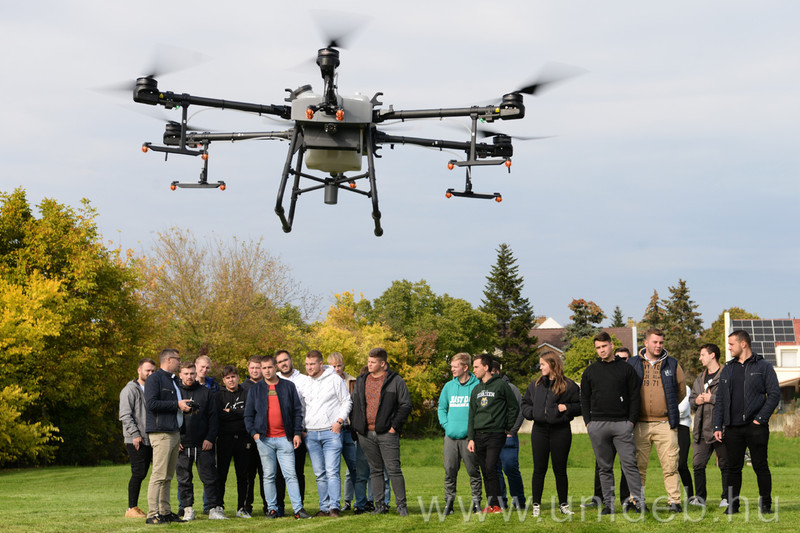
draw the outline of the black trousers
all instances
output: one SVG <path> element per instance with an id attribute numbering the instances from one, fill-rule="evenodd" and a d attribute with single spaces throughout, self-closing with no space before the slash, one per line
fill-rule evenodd
<path id="1" fill-rule="evenodd" d="M 217 464 L 219 483 L 219 498 L 224 503 L 225 491 L 231 460 L 233 460 L 237 483 L 237 509 L 246 508 L 246 501 L 249 479 L 248 472 L 250 457 L 249 447 L 255 447 L 255 443 L 249 435 L 245 434 L 237 435 L 220 435 L 217 440 Z"/>
<path id="2" fill-rule="evenodd" d="M 749 447 L 753 470 L 756 475 L 760 498 L 759 504 L 763 508 L 771 508 L 771 491 L 772 485 L 771 474 L 768 463 L 768 451 L 769 429 L 768 425 L 759 425 L 751 423 L 743 426 L 726 426 L 725 431 L 724 441 L 728 454 L 729 473 L 728 502 L 735 509 L 739 509 L 739 498 L 741 490 L 745 452 Z"/>
<path id="3" fill-rule="evenodd" d="M 682 484 L 686 491 L 687 498 L 694 496 L 694 489 L 692 481 L 692 477 L 688 465 L 688 460 L 691 443 L 691 432 L 689 427 L 684 425 L 679 424 L 677 428 L 678 432 L 679 456 L 678 471 Z"/>
<path id="4" fill-rule="evenodd" d="M 715 441 L 710 444 L 701 439 L 701 442 L 695 442 L 693 446 L 694 450 L 693 464 L 694 478 L 696 489 L 696 496 L 705 502 L 707 498 L 707 487 L 706 466 L 713 452 L 716 453 L 722 480 L 721 487 L 721 499 L 727 498 L 727 489 L 730 484 L 728 477 L 728 460 L 727 449 L 723 443 Z"/>
<path id="5" fill-rule="evenodd" d="M 497 471 L 497 465 L 501 452 L 506 440 L 506 434 L 503 432 L 491 433 L 479 433 L 475 434 L 474 440 L 475 452 L 482 473 L 487 500 L 487 507 L 501 506 L 501 493 Z"/>
<path id="6" fill-rule="evenodd" d="M 304 474 L 306 460 L 307 450 L 305 442 L 301 442 L 300 446 L 294 450 L 295 456 L 295 470 L 299 486 L 301 500 L 305 501 L 305 472 Z M 285 479 L 282 473 L 278 464 L 275 478 L 278 506 L 281 510 L 284 510 L 286 486 Z"/>
<path id="7" fill-rule="evenodd" d="M 138 451 L 133 444 L 126 443 L 126 448 L 129 456 L 131 468 L 131 476 L 128 487 L 128 508 L 137 507 L 138 503 L 141 485 L 147 474 L 150 465 L 152 461 L 152 447 L 140 443 Z"/>
<path id="8" fill-rule="evenodd" d="M 562 424 L 554 425 L 534 423 L 532 430 L 531 437 L 533 460 L 532 491 L 532 503 L 541 504 L 544 482 L 549 462 L 552 461 L 559 504 L 567 503 L 568 489 L 567 462 L 572 440 L 570 424 Z"/>
<path id="9" fill-rule="evenodd" d="M 179 500 L 184 507 L 191 507 L 194 503 L 194 494 L 192 464 L 196 464 L 199 477 L 204 486 L 204 493 L 208 500 L 209 507 L 212 508 L 223 505 L 219 495 L 218 476 L 216 462 L 216 453 L 214 449 L 204 451 L 199 447 L 185 448 L 179 452 L 177 463 L 176 472 L 178 483 Z"/>

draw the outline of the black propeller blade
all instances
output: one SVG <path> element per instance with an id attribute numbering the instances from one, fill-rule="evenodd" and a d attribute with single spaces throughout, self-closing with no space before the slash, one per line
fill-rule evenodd
<path id="1" fill-rule="evenodd" d="M 550 86 L 577 76 L 586 72 L 585 70 L 574 66 L 558 63 L 548 63 L 542 69 L 537 78 L 530 83 L 512 92 L 517 93 L 532 95 L 536 95 L 542 90 Z"/>

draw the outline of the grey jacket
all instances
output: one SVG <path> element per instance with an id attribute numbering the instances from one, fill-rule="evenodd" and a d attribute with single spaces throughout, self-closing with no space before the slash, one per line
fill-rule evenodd
<path id="1" fill-rule="evenodd" d="M 132 380 L 126 384 L 120 394 L 119 419 L 122 423 L 124 440 L 125 444 L 132 444 L 134 438 L 141 437 L 145 445 L 150 445 L 149 437 L 145 430 L 145 407 L 144 394 L 137 380 Z"/>
<path id="2" fill-rule="evenodd" d="M 721 372 L 721 367 L 707 389 L 711 394 L 711 400 L 699 406 L 696 403 L 697 396 L 705 392 L 705 381 L 708 374 L 708 370 L 704 370 L 695 380 L 690 394 L 689 400 L 691 409 L 695 411 L 694 424 L 692 434 L 692 440 L 697 443 L 702 442 L 709 444 L 713 444 L 716 440 L 713 435 L 713 412 L 716 402 L 717 391 Z"/>

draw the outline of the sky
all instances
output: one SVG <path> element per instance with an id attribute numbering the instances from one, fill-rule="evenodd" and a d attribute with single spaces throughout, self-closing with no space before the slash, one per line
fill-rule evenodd
<path id="1" fill-rule="evenodd" d="M 515 142 L 511 174 L 503 166 L 474 169 L 475 192 L 502 192 L 503 202 L 444 198 L 446 188 L 463 188 L 464 172 L 445 168 L 456 154 L 409 146 L 383 147 L 376 166 L 384 236 L 374 237 L 369 199 L 341 193 L 338 206 L 324 205 L 321 191 L 300 197 L 292 233 L 284 233 L 273 211 L 288 142 L 274 141 L 211 144 L 210 181 L 225 180 L 228 190 L 169 190 L 172 180 L 196 181 L 200 160 L 140 152 L 143 141 L 160 142 L 164 126 L 153 117 L 177 118 L 175 112 L 134 103 L 128 93 L 99 90 L 146 75 L 154 64 L 187 67 L 158 77 L 160 90 L 266 104 L 284 104 L 285 90 L 309 83 L 319 92 L 323 84 L 313 60 L 326 41 L 315 20 L 331 2 L 123 2 L 35 0 L 0 4 L 0 99 L 0 192 L 23 186 L 33 205 L 47 197 L 75 207 L 86 197 L 99 212 L 98 225 L 106 241 L 146 254 L 161 233 L 175 227 L 191 229 L 195 235 L 261 239 L 306 289 L 322 298 L 321 312 L 344 290 L 376 299 L 395 279 L 426 280 L 434 291 L 479 304 L 500 242 L 511 246 L 535 313 L 568 324 L 572 298 L 596 301 L 610 318 L 615 306 L 638 321 L 655 289 L 663 297 L 683 278 L 708 328 L 722 310 L 736 305 L 767 319 L 798 315 L 800 119 L 797 88 L 800 84 L 800 4 L 792 1 L 702 1 L 566 0 L 402 2 L 335 1 L 338 11 L 323 17 L 332 26 L 360 19 L 363 23 L 341 52 L 338 83 L 340 95 L 383 93 L 384 108 L 410 109 L 484 105 L 528 83 L 552 63 L 569 65 L 585 73 L 526 100 L 526 118 L 493 125 L 507 134 L 550 138 Z M 257 131 L 286 129 L 291 126 L 232 111 L 202 110 L 190 121 L 205 129 Z M 390 130 L 393 134 L 467 141 L 466 119 L 410 122 Z"/>

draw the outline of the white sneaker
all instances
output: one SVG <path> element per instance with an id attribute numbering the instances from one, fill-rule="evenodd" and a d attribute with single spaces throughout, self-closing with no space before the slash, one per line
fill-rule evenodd
<path id="1" fill-rule="evenodd" d="M 728 507 L 728 502 L 726 498 L 723 498 L 720 503 L 719 506 L 720 508 L 724 508 Z"/>
<path id="2" fill-rule="evenodd" d="M 540 504 L 533 504 L 532 509 L 532 516 L 535 517 L 539 517 L 540 515 Z"/>
<path id="3" fill-rule="evenodd" d="M 568 503 L 565 503 L 560 505 L 559 509 L 561 514 L 566 515 L 572 515 L 575 513 L 570 510 Z"/>
<path id="4" fill-rule="evenodd" d="M 691 496 L 687 501 L 688 504 L 694 506 L 701 507 L 705 507 L 705 503 L 699 498 L 696 496 Z"/>
<path id="5" fill-rule="evenodd" d="M 182 519 L 184 521 L 189 521 L 194 520 L 195 516 L 195 513 L 192 507 L 185 507 L 184 510 L 184 515 Z"/>
<path id="6" fill-rule="evenodd" d="M 224 510 L 221 506 L 213 507 L 209 512 L 209 520 L 223 520 L 228 518 L 225 515 Z"/>
<path id="7" fill-rule="evenodd" d="M 240 518 L 244 518 L 248 519 L 253 517 L 243 508 L 241 508 L 236 512 L 236 516 Z"/>

